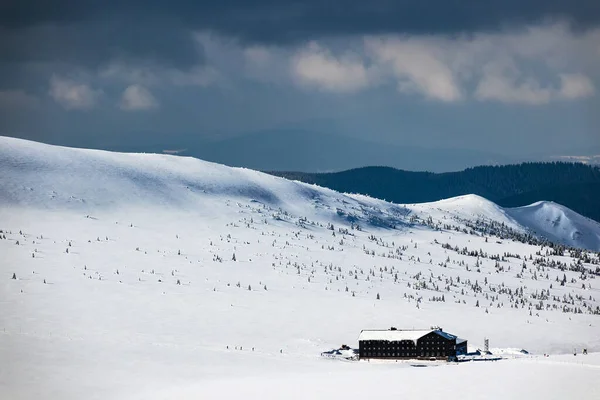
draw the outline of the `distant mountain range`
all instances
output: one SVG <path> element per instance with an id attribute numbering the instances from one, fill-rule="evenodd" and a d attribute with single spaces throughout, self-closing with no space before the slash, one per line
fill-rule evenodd
<path id="1" fill-rule="evenodd" d="M 187 135 L 175 134 L 165 142 L 149 135 L 144 142 L 130 145 L 107 145 L 94 147 L 113 151 L 134 152 L 163 153 L 194 157 L 231 166 L 263 170 L 321 172 L 338 171 L 372 165 L 385 165 L 406 170 L 442 172 L 449 171 L 458 171 L 468 167 L 479 165 L 495 165 L 521 162 L 525 159 L 503 155 L 488 151 L 465 149 L 427 148 L 403 144 L 380 143 L 353 137 L 296 129 L 283 129 L 281 130 L 260 131 L 232 137 L 210 138 L 191 134 Z M 541 161 L 544 157 L 540 155 L 533 158 Z"/>
<path id="2" fill-rule="evenodd" d="M 514 207 L 528 205 L 538 201 L 554 201 L 596 221 L 600 221 L 600 167 L 577 163 L 553 162 L 534 162 L 501 166 L 484 166 L 469 168 L 459 172 L 438 173 L 406 171 L 388 167 L 366 167 L 331 173 L 279 172 L 271 171 L 270 174 L 317 185 L 348 193 L 359 193 L 401 204 L 429 202 L 467 194 L 477 194 L 505 207 Z"/>
<path id="3" fill-rule="evenodd" d="M 242 167 L 264 171 L 299 171 L 315 173 L 334 172 L 375 165 L 383 165 L 408 171 L 450 172 L 483 165 L 504 165 L 525 162 L 541 162 L 560 161 L 567 162 L 600 163 L 600 146 L 584 148 L 569 148 L 559 153 L 537 152 L 524 154 L 515 150 L 508 154 L 497 153 L 493 147 L 481 149 L 454 147 L 432 142 L 430 147 L 418 146 L 417 142 L 398 138 L 392 142 L 380 141 L 366 133 L 361 138 L 328 131 L 315 131 L 299 128 L 283 128 L 248 132 L 229 133 L 191 132 L 138 132 L 119 135 L 112 139 L 82 135 L 75 141 L 52 141 L 47 144 L 135 153 L 159 153 L 193 157 L 234 167 Z"/>

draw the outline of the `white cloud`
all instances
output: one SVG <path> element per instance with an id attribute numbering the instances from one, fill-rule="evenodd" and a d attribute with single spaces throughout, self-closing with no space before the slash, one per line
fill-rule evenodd
<path id="1" fill-rule="evenodd" d="M 555 101 L 572 101 L 596 95 L 595 83 L 600 77 L 600 28 L 576 32 L 564 23 L 549 23 L 490 33 L 451 36 L 443 35 L 388 35 L 339 37 L 292 46 L 245 46 L 237 40 L 204 32 L 193 33 L 195 39 L 203 49 L 204 63 L 187 69 L 162 66 L 150 63 L 133 65 L 116 61 L 99 72 L 99 78 L 105 82 L 117 81 L 149 88 L 162 85 L 233 88 L 243 80 L 284 86 L 292 84 L 299 87 L 339 93 L 354 93 L 377 86 L 394 85 L 401 94 L 424 97 L 431 100 L 449 103 L 460 101 L 484 101 L 536 106 Z"/>
<path id="2" fill-rule="evenodd" d="M 332 49 L 313 43 L 292 53 L 270 52 L 268 56 L 261 50 L 247 50 L 246 58 L 252 63 L 263 63 L 262 70 L 275 63 L 273 56 L 286 56 L 291 59 L 293 81 L 302 85 L 312 86 L 326 91 L 347 92 L 363 90 L 372 86 L 393 82 L 401 93 L 413 93 L 435 101 L 452 102 L 468 99 L 530 105 L 540 105 L 555 101 L 575 100 L 595 95 L 594 78 L 600 68 L 600 28 L 576 33 L 564 22 L 525 27 L 518 30 L 457 36 L 431 35 L 410 36 L 400 35 L 365 36 L 357 46 L 357 37 L 336 41 L 336 57 Z"/>
<path id="3" fill-rule="evenodd" d="M 352 92 L 365 88 L 369 83 L 369 75 L 367 69 L 360 58 L 354 54 L 348 53 L 339 58 L 337 58 L 328 50 L 320 46 L 316 43 L 312 42 L 307 47 L 302 49 L 291 58 L 291 71 L 294 78 L 298 84 L 316 86 L 330 91 L 339 92 Z"/>
<path id="4" fill-rule="evenodd" d="M 389 38 L 370 38 L 364 41 L 368 51 L 378 63 L 390 64 L 394 75 L 398 80 L 398 89 L 403 92 L 416 92 L 430 98 L 447 102 L 460 100 L 462 96 L 460 87 L 454 72 L 443 58 L 443 53 L 438 48 L 427 43 L 388 37 Z"/>
<path id="5" fill-rule="evenodd" d="M 39 103 L 39 99 L 35 96 L 29 94 L 22 90 L 18 89 L 19 90 L 8 90 L 0 91 L 0 109 L 18 109 L 38 107 Z"/>
<path id="6" fill-rule="evenodd" d="M 102 93 L 101 91 L 92 89 L 89 85 L 82 83 L 78 83 L 72 80 L 61 78 L 55 75 L 50 78 L 50 84 L 49 95 L 57 102 L 63 106 L 66 110 L 84 110 L 93 108 Z"/>
<path id="7" fill-rule="evenodd" d="M 536 105 L 548 103 L 551 99 L 553 95 L 553 90 L 548 87 L 542 87 L 536 79 L 529 77 L 523 77 L 517 67 L 511 63 L 492 62 L 484 67 L 483 76 L 479 82 L 475 90 L 475 97 L 480 100 L 493 100 L 508 103 L 519 103 L 523 104 Z"/>
<path id="8" fill-rule="evenodd" d="M 580 74 L 559 74 L 559 84 L 549 83 L 543 86 L 536 77 L 524 75 L 513 63 L 505 64 L 495 62 L 488 64 L 484 69 L 483 75 L 475 91 L 475 97 L 480 100 L 489 100 L 507 103 L 514 103 L 532 105 L 543 105 L 555 100 L 571 100 L 588 97 L 594 94 L 595 90 L 593 83 L 587 76 Z"/>
<path id="9" fill-rule="evenodd" d="M 575 99 L 589 97 L 595 94 L 595 87 L 590 78 L 582 74 L 561 74 L 560 77 L 561 81 L 560 96 L 566 99 Z"/>
<path id="10" fill-rule="evenodd" d="M 552 101 L 574 100 L 595 95 L 595 86 L 590 76 L 596 75 L 600 64 L 600 28 L 575 34 L 567 24 L 555 23 L 496 33 L 482 33 L 466 36 L 449 37 L 440 35 L 426 36 L 389 36 L 365 38 L 366 54 L 373 58 L 375 63 L 391 65 L 390 75 L 398 79 L 399 90 L 417 92 L 429 98 L 449 102 L 472 96 L 475 100 L 532 105 L 546 104 Z"/>
<path id="11" fill-rule="evenodd" d="M 158 108 L 159 104 L 150 91 L 138 84 L 127 86 L 123 93 L 119 105 L 122 110 L 129 111 L 136 111 L 153 109 Z"/>

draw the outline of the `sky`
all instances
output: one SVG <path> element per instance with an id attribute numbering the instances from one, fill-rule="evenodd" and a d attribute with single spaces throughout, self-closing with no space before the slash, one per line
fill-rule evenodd
<path id="1" fill-rule="evenodd" d="M 278 146 L 271 152 L 294 153 L 292 136 L 328 137 L 323 143 L 344 142 L 359 149 L 367 143 L 386 149 L 398 149 L 399 160 L 416 149 L 471 152 L 479 157 L 462 159 L 465 166 L 487 160 L 494 162 L 535 159 L 600 160 L 600 3 L 596 0 L 503 0 L 370 0 L 238 1 L 78 0 L 11 0 L 0 3 L 0 134 L 62 145 L 142 151 L 147 149 L 184 150 L 211 160 L 211 153 L 197 151 L 209 142 L 222 142 L 235 151 L 224 152 L 216 162 L 269 169 L 288 169 L 297 166 L 255 150 L 272 144 L 275 135 Z M 332 147 L 327 165 L 312 159 L 309 145 L 298 168 L 319 170 L 352 167 L 346 155 Z M 431 156 L 420 169 L 444 170 L 459 168 Z M 377 158 L 357 159 L 356 164 L 377 163 Z M 238 157 L 244 152 L 258 155 L 256 160 Z"/>

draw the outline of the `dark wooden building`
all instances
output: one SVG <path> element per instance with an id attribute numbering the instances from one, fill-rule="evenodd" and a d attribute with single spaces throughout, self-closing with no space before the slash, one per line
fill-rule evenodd
<path id="1" fill-rule="evenodd" d="M 468 350 L 467 349 L 467 340 L 465 339 L 457 338 L 456 341 L 456 355 L 462 355 L 467 354 Z"/>
<path id="2" fill-rule="evenodd" d="M 437 359 L 445 360 L 452 359 L 464 349 L 465 354 L 467 342 L 438 328 L 427 330 L 399 330 L 392 328 L 389 330 L 362 330 L 359 339 L 359 358 L 364 359 Z M 460 346 L 457 350 L 457 340 L 460 341 Z"/>

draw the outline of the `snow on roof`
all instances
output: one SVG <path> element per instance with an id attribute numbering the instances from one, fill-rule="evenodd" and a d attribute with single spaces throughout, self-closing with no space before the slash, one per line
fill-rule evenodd
<path id="1" fill-rule="evenodd" d="M 359 341 L 370 340 L 382 340 L 393 341 L 410 340 L 415 341 L 422 337 L 431 332 L 431 330 L 364 330 L 360 332 Z"/>
<path id="2" fill-rule="evenodd" d="M 450 334 L 446 332 L 444 332 L 440 330 L 435 330 L 436 333 L 441 336 L 449 340 L 456 339 L 457 339 L 457 336 Z"/>
<path id="3" fill-rule="evenodd" d="M 467 339 L 457 338 L 456 340 L 456 344 L 461 344 L 467 342 Z"/>
<path id="4" fill-rule="evenodd" d="M 428 329 L 430 330 L 362 330 L 359 336 L 359 341 L 372 340 L 397 341 L 410 340 L 415 342 L 422 337 L 432 332 L 434 332 L 443 337 L 450 340 L 457 338 L 457 337 L 441 330 L 434 330 Z"/>

